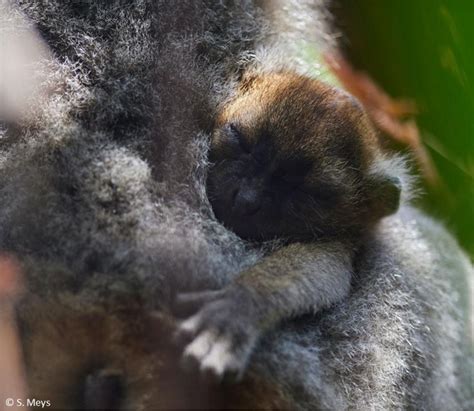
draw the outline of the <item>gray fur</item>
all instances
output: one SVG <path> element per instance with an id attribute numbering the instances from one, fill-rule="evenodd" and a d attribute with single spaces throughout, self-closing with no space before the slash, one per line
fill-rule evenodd
<path id="1" fill-rule="evenodd" d="M 207 133 L 217 103 L 226 95 L 226 81 L 262 46 L 266 28 L 261 12 L 249 1 L 93 1 L 17 0 L 18 7 L 34 21 L 53 53 L 54 61 L 46 62 L 54 85 L 51 96 L 28 122 L 2 127 L 0 186 L 0 243 L 3 250 L 17 254 L 23 265 L 28 287 L 18 308 L 32 393 L 40 399 L 52 394 L 53 408 L 81 406 L 73 393 L 88 365 L 107 366 L 116 347 L 108 344 L 99 355 L 88 357 L 100 340 L 82 343 L 77 333 L 78 324 L 68 320 L 84 316 L 107 336 L 138 332 L 143 322 L 134 314 L 155 309 L 166 311 L 174 291 L 218 288 L 228 283 L 239 271 L 255 263 L 261 255 L 215 221 L 205 195 Z M 468 409 L 467 391 L 462 389 L 471 368 L 463 350 L 466 318 L 459 308 L 460 292 L 467 276 L 472 276 L 472 266 L 449 234 L 441 226 L 414 210 L 403 208 L 399 214 L 384 221 L 377 235 L 361 255 L 357 281 L 349 299 L 330 310 L 290 322 L 266 337 L 251 359 L 249 374 L 240 393 L 252 393 L 252 386 L 264 380 L 294 409 L 407 409 L 446 410 Z M 160 385 L 146 382 L 155 377 L 157 363 L 127 358 L 130 376 L 128 408 L 147 409 L 146 400 Z M 118 358 L 128 355 L 119 349 Z"/>

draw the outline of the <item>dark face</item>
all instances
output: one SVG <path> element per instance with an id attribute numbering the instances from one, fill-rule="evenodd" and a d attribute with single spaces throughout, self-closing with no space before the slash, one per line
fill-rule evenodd
<path id="1" fill-rule="evenodd" d="M 208 178 L 208 195 L 217 218 L 243 238 L 261 240 L 276 238 L 301 239 L 316 238 L 348 232 L 361 224 L 369 208 L 369 201 L 365 192 L 365 175 L 371 152 L 369 147 L 375 143 L 375 137 L 359 105 L 350 96 L 314 80 L 292 74 L 276 74 L 263 77 L 255 77 L 244 82 L 236 98 L 227 105 L 220 115 L 211 142 L 210 159 L 212 163 Z"/>

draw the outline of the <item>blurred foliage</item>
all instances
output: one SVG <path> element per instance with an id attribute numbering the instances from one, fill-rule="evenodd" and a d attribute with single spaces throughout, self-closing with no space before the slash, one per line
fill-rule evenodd
<path id="1" fill-rule="evenodd" d="M 463 246 L 474 257 L 474 9 L 474 0 L 357 0 L 334 0 L 332 6 L 336 24 L 344 36 L 343 45 L 344 52 L 355 67 L 365 71 L 393 97 L 409 97 L 414 99 L 419 109 L 417 120 L 422 133 L 423 142 L 428 148 L 442 180 L 441 187 L 424 187 L 425 194 L 419 203 L 431 214 L 442 220 L 457 236 Z"/>

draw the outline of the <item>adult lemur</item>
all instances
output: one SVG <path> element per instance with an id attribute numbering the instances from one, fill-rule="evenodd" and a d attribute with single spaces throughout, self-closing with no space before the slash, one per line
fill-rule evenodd
<path id="1" fill-rule="evenodd" d="M 267 68 L 281 68 L 275 53 L 296 61 L 301 39 L 312 39 L 312 28 L 322 28 L 311 2 L 291 2 L 290 8 L 250 1 L 104 1 L 16 0 L 16 5 L 35 25 L 53 53 L 53 60 L 45 63 L 50 71 L 51 96 L 24 121 L 2 125 L 0 181 L 0 245 L 20 258 L 28 285 L 17 309 L 23 342 L 31 398 L 50 400 L 52 409 L 117 407 L 141 410 L 168 408 L 331 409 L 467 409 L 463 383 L 463 365 L 469 366 L 464 349 L 464 319 L 453 282 L 462 284 L 473 269 L 452 238 L 441 226 L 408 206 L 383 222 L 359 252 L 351 295 L 332 309 L 283 323 L 263 338 L 250 360 L 241 384 L 221 387 L 197 385 L 195 377 L 177 369 L 180 353 L 169 341 L 175 323 L 166 313 L 176 293 L 224 287 L 240 272 L 259 261 L 263 253 L 253 249 L 214 218 L 205 190 L 209 134 L 218 104 L 232 88 L 232 78 L 257 57 Z"/>

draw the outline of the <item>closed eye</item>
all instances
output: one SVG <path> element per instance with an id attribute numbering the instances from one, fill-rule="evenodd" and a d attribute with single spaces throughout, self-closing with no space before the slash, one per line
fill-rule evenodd
<path id="1" fill-rule="evenodd" d="M 333 206 L 337 204 L 341 194 L 336 188 L 328 184 L 321 183 L 316 187 L 308 187 L 300 186 L 296 189 L 302 193 L 310 197 L 314 200 L 318 202 L 322 206 Z"/>
<path id="2" fill-rule="evenodd" d="M 250 153 L 251 149 L 247 142 L 246 142 L 243 134 L 239 129 L 234 123 L 229 123 L 227 126 L 229 136 L 236 141 L 239 145 L 243 152 Z"/>
<path id="3" fill-rule="evenodd" d="M 277 169 L 273 174 L 273 179 L 288 186 L 294 187 L 295 188 L 303 184 L 304 180 L 304 176 L 300 175 L 295 175 L 287 173 L 285 170 L 281 169 Z"/>
<path id="4" fill-rule="evenodd" d="M 275 169 L 273 173 L 273 177 L 278 180 L 294 186 L 297 186 L 303 184 L 305 177 L 308 173 L 311 167 L 310 162 L 301 159 L 297 163 L 286 165 L 281 165 Z"/>

